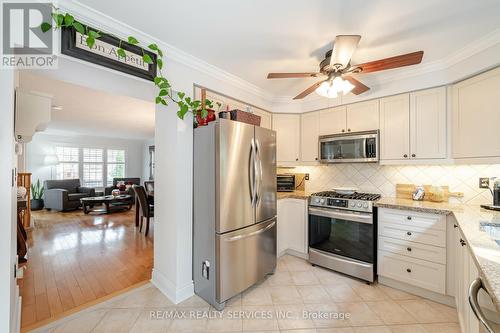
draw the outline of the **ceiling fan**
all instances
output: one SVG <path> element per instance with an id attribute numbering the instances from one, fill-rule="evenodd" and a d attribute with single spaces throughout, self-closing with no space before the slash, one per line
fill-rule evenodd
<path id="1" fill-rule="evenodd" d="M 346 94 L 350 92 L 356 95 L 361 94 L 371 89 L 351 75 L 356 74 L 369 73 L 412 65 L 419 64 L 423 56 L 424 51 L 419 51 L 378 60 L 356 65 L 350 65 L 351 58 L 359 43 L 361 35 L 337 35 L 332 49 L 325 54 L 325 58 L 319 65 L 320 69 L 319 72 L 289 73 L 269 73 L 267 79 L 290 78 L 327 77 L 324 80 L 317 82 L 292 99 L 302 99 L 315 91 L 321 96 L 332 98 L 338 97 L 338 93 Z"/>

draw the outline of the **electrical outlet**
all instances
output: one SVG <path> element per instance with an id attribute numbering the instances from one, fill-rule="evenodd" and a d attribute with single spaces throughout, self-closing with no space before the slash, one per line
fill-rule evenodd
<path id="1" fill-rule="evenodd" d="M 309 173 L 306 173 L 305 176 L 305 180 L 309 180 Z"/>
<path id="2" fill-rule="evenodd" d="M 485 188 L 485 189 L 489 188 L 489 184 L 490 180 L 488 177 L 480 177 L 479 180 L 479 188 Z"/>

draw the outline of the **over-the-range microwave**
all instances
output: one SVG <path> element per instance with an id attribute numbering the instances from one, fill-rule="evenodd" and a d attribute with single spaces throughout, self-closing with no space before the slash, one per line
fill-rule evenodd
<path id="1" fill-rule="evenodd" d="M 319 136 L 319 147 L 320 163 L 345 163 L 368 162 L 379 162 L 379 133 L 378 129 L 373 131 L 356 132 Z"/>

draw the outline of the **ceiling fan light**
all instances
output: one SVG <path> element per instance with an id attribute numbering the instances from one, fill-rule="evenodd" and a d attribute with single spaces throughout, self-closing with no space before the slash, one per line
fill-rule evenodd
<path id="1" fill-rule="evenodd" d="M 330 88 L 326 97 L 331 98 L 337 98 L 338 96 L 337 90 Z"/>
<path id="2" fill-rule="evenodd" d="M 347 80 L 343 80 L 342 87 L 343 94 L 345 95 L 352 91 L 355 87 L 352 83 Z"/>
<path id="3" fill-rule="evenodd" d="M 343 82 L 342 78 L 339 76 L 338 76 L 334 78 L 331 83 L 331 89 L 335 90 L 335 92 L 338 92 L 342 90 Z"/>
<path id="4" fill-rule="evenodd" d="M 328 90 L 330 89 L 330 85 L 329 83 L 325 81 L 326 82 L 322 82 L 315 91 L 316 91 L 317 94 L 323 97 L 328 97 Z"/>

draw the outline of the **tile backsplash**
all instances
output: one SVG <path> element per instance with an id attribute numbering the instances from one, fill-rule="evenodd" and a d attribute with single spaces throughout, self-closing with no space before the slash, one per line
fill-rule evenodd
<path id="1" fill-rule="evenodd" d="M 284 172 L 295 173 L 310 173 L 310 180 L 305 183 L 305 190 L 311 192 L 329 190 L 335 187 L 354 187 L 361 191 L 379 193 L 386 197 L 396 197 L 396 183 L 411 183 L 419 185 L 427 184 L 436 185 L 449 185 L 451 191 L 464 193 L 464 198 L 450 198 L 450 202 L 459 202 L 473 204 L 485 204 L 493 202 L 489 189 L 479 189 L 479 177 L 500 177 L 500 164 L 448 165 L 418 165 L 395 166 L 364 163 L 358 164 L 338 164 L 314 166 L 300 166 L 293 169 L 285 169 Z"/>

